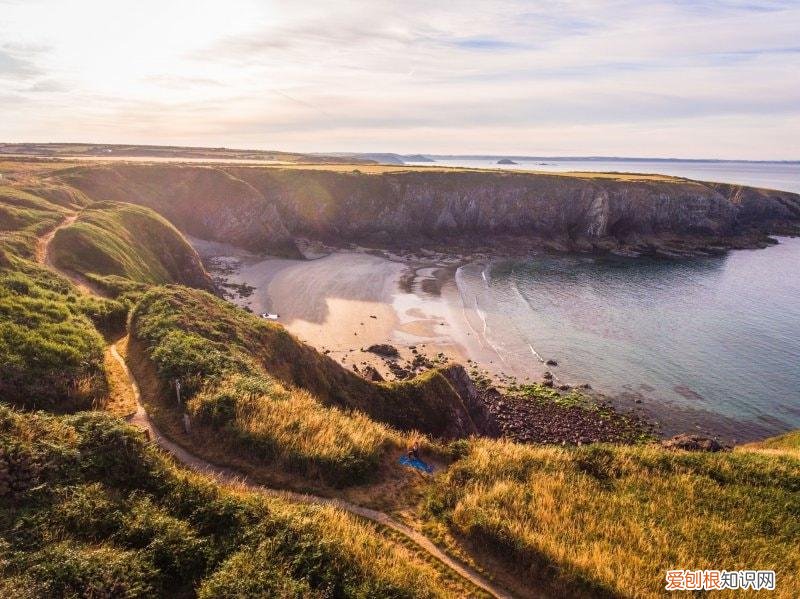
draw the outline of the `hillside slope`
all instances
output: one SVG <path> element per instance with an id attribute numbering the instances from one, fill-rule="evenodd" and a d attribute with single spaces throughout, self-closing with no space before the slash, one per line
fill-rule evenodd
<path id="1" fill-rule="evenodd" d="M 467 245 L 488 244 L 508 236 L 551 247 L 574 250 L 604 250 L 626 247 L 645 252 L 664 247 L 695 249 L 711 246 L 737 247 L 763 244 L 767 233 L 798 231 L 800 224 L 800 196 L 792 193 L 721 184 L 699 182 L 656 175 L 555 174 L 374 167 L 277 167 L 142 165 L 115 164 L 79 167 L 63 172 L 61 179 L 94 198 L 107 198 L 144 204 L 160 212 L 184 231 L 203 238 L 229 242 L 255 251 L 293 252 L 292 237 L 307 236 L 338 242 L 362 241 L 378 244 L 399 244 L 413 247 L 443 240 Z"/>
<path id="2" fill-rule="evenodd" d="M 777 598 L 795 598 L 800 587 L 800 518 L 800 459 L 757 450 L 713 453 L 693 453 L 667 450 L 657 445 L 639 446 L 592 445 L 587 447 L 526 446 L 502 441 L 478 440 L 430 488 L 426 508 L 431 517 L 504 563 L 521 580 L 541 580 L 557 597 L 663 597 L 666 570 L 775 570 Z"/>
<path id="3" fill-rule="evenodd" d="M 39 239 L 65 220 L 69 213 L 61 201 L 55 203 L 32 192 L 8 186 L 0 186 L 0 400 L 19 407 L 65 412 L 102 406 L 107 397 L 107 383 L 103 363 L 103 333 L 114 333 L 124 328 L 128 308 L 121 303 L 107 299 L 86 297 L 69 281 L 38 264 L 40 257 Z M 50 195 L 48 186 L 43 195 Z"/>
<path id="4" fill-rule="evenodd" d="M 125 278 L 137 283 L 154 284 L 176 283 L 213 291 L 214 286 L 195 251 L 169 222 L 150 209 L 135 205 L 109 202 L 100 202 L 83 209 L 74 223 L 57 231 L 50 247 L 53 262 L 60 269 L 74 272 L 87 276 L 102 277 L 113 276 Z"/>
<path id="5" fill-rule="evenodd" d="M 160 287 L 145 293 L 134 309 L 130 318 L 131 346 L 134 355 L 145 354 L 148 364 L 138 363 L 137 376 L 145 380 L 157 377 L 160 389 L 155 390 L 157 407 L 174 418 L 185 410 L 192 419 L 191 443 L 201 446 L 209 439 L 228 447 L 228 452 L 255 465 L 269 465 L 281 471 L 299 473 L 311 481 L 322 481 L 333 486 L 347 486 L 378 478 L 384 458 L 400 453 L 411 440 L 399 431 L 417 431 L 436 437 L 459 438 L 480 433 L 467 406 L 451 380 L 460 366 L 428 372 L 409 381 L 375 384 L 359 377 L 290 335 L 281 325 L 264 321 L 212 295 L 180 287 Z M 173 381 L 180 380 L 182 406 L 176 406 Z"/>
<path id="6" fill-rule="evenodd" d="M 180 470 L 135 428 L 105 414 L 86 412 L 66 417 L 19 413 L 0 405 L 0 589 L 9 597 L 32 599 L 36 597 L 254 597 L 459 597 L 443 574 L 402 546 L 385 539 L 378 528 L 333 508 L 302 505 L 222 487 L 206 478 Z"/>

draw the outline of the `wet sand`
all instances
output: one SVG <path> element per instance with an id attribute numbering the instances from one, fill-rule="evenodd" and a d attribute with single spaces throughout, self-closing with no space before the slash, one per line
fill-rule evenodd
<path id="1" fill-rule="evenodd" d="M 233 285 L 245 285 L 255 288 L 251 295 L 232 294 L 231 301 L 256 313 L 277 313 L 282 324 L 298 338 L 350 367 L 372 365 L 385 377 L 392 378 L 383 359 L 364 350 L 372 344 L 391 344 L 399 349 L 401 361 L 413 359 L 412 349 L 428 357 L 465 363 L 470 360 L 490 368 L 499 362 L 497 355 L 471 326 L 469 313 L 463 309 L 453 276 L 454 266 L 388 258 L 358 251 L 339 251 L 314 260 L 295 260 L 256 256 L 223 244 L 191 239 L 192 243 L 204 259 L 224 268 L 223 279 Z"/>

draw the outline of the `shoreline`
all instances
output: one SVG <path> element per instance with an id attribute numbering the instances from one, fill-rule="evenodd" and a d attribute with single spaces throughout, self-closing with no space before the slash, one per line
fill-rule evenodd
<path id="1" fill-rule="evenodd" d="M 374 369 L 385 381 L 414 375 L 430 366 L 450 362 L 462 363 L 474 378 L 486 381 L 486 387 L 503 391 L 516 386 L 547 382 L 548 371 L 556 391 L 561 386 L 562 395 L 578 391 L 590 401 L 651 425 L 659 439 L 686 432 L 720 438 L 733 443 L 750 442 L 776 434 L 766 430 L 742 436 L 740 421 L 702 409 L 676 405 L 668 400 L 654 402 L 633 388 L 613 395 L 592 388 L 583 381 L 565 380 L 531 347 L 531 359 L 522 370 L 509 365 L 480 328 L 487 325 L 478 310 L 464 305 L 455 274 L 460 266 L 492 258 L 487 255 L 454 256 L 433 252 L 418 254 L 399 254 L 356 247 L 346 250 L 321 246 L 303 248 L 310 261 L 258 256 L 226 244 L 188 238 L 232 303 L 256 313 L 277 312 L 281 323 L 295 336 L 349 368 L 364 375 Z M 365 350 L 375 344 L 389 344 L 399 351 L 392 360 Z"/>

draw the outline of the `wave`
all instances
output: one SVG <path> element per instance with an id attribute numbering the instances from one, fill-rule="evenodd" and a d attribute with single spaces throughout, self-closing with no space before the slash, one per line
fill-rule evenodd
<path id="1" fill-rule="evenodd" d="M 482 346 L 487 346 L 496 354 L 503 364 L 509 364 L 504 356 L 504 351 L 493 342 L 490 336 L 490 327 L 488 323 L 486 312 L 479 305 L 478 295 L 473 293 L 468 293 L 468 283 L 465 282 L 462 271 L 463 267 L 459 267 L 456 271 L 454 277 L 461 301 L 462 305 L 462 313 L 467 324 L 475 334 Z M 473 310 L 479 317 L 483 326 L 483 330 L 479 331 L 474 327 L 467 312 L 468 306 L 468 299 L 471 295 L 473 299 L 472 305 L 469 309 Z M 481 274 L 487 289 L 489 289 L 488 282 L 485 274 L 486 270 L 484 269 Z"/>

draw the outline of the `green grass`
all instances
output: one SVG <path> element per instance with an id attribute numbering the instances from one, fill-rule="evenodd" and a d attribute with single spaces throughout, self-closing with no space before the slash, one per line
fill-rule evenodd
<path id="1" fill-rule="evenodd" d="M 379 385 L 367 381 L 344 368 L 333 360 L 299 341 L 278 324 L 266 321 L 209 294 L 178 287 L 157 288 L 145 294 L 132 315 L 132 335 L 144 343 L 164 379 L 181 378 L 190 393 L 230 371 L 245 373 L 265 372 L 287 386 L 306 390 L 325 405 L 361 411 L 375 420 L 384 422 L 402 430 L 416 430 L 434 435 L 446 433 L 454 408 L 462 407 L 460 397 L 437 369 L 413 380 Z"/>
<path id="2" fill-rule="evenodd" d="M 427 511 L 436 519 L 446 522 L 453 531 L 485 547 L 521 576 L 542 581 L 559 595 L 661 597 L 667 569 L 775 569 L 778 582 L 777 597 L 795 597 L 800 587 L 800 461 L 790 457 L 743 452 L 709 454 L 673 452 L 654 446 L 627 446 L 597 445 L 572 449 L 480 440 L 470 444 L 467 454 L 438 479 L 428 494 Z"/>
<path id="3" fill-rule="evenodd" d="M 112 331 L 124 328 L 126 308 L 117 302 L 80 296 L 74 292 L 66 281 L 59 281 L 30 265 L 29 274 L 0 271 L 0 394 L 4 401 L 21 407 L 66 412 L 101 405 L 107 392 L 103 362 L 104 341 L 97 329 Z"/>
<path id="4" fill-rule="evenodd" d="M 93 204 L 82 211 L 75 223 L 58 231 L 51 245 L 55 264 L 63 269 L 87 275 L 91 274 L 102 280 L 109 277 L 128 279 L 135 283 L 155 285 L 167 283 L 178 283 L 211 290 L 213 286 L 195 251 L 170 223 L 149 208 L 119 203 L 102 202 Z"/>
<path id="5" fill-rule="evenodd" d="M 12 597 L 140 597 L 163 596 L 404 597 L 452 597 L 436 569 L 412 559 L 407 549 L 384 540 L 374 527 L 332 508 L 292 505 L 284 501 L 222 488 L 209 480 L 177 469 L 134 428 L 101 412 L 64 417 L 19 413 L 0 406 L 0 588 Z"/>
<path id="6" fill-rule="evenodd" d="M 67 212 L 63 208 L 33 194 L 27 191 L 7 186 L 0 186 L 0 267 L 9 265 L 10 256 L 18 256 L 30 259 L 34 257 L 37 237 L 59 223 Z"/>
<path id="7" fill-rule="evenodd" d="M 162 394 L 171 394 L 167 387 L 176 377 L 182 381 L 182 394 L 198 428 L 195 433 L 225 442 L 238 457 L 244 457 L 256 464 L 267 464 L 336 486 L 359 484 L 377 477 L 383 457 L 402 448 L 408 440 L 390 424 L 376 421 L 376 415 L 388 415 L 395 406 L 407 406 L 410 414 L 422 396 L 429 395 L 441 402 L 457 394 L 441 374 L 433 371 L 412 382 L 376 385 L 353 375 L 328 358 L 296 340 L 280 325 L 269 323 L 208 294 L 180 287 L 161 287 L 147 292 L 131 314 L 131 336 L 144 346 L 162 382 Z M 445 418 L 449 412 L 434 411 L 434 418 Z"/>
<path id="8" fill-rule="evenodd" d="M 101 333 L 113 334 L 125 329 L 127 307 L 120 302 L 84 296 L 67 280 L 33 262 L 38 237 L 61 221 L 67 212 L 61 207 L 31 192 L 9 187 L 0 187 L 0 366 L 0 398 L 5 402 L 24 408 L 66 412 L 103 405 L 107 391 L 103 360 L 104 342 Z"/>

